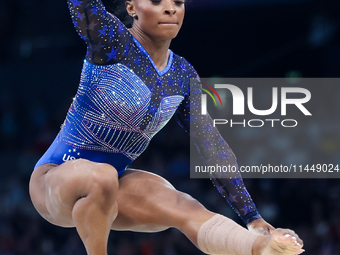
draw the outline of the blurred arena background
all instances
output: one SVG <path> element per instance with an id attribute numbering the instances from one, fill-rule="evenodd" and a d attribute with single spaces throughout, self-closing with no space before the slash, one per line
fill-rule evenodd
<path id="1" fill-rule="evenodd" d="M 40 217 L 31 204 L 28 193 L 28 181 L 34 165 L 55 137 L 76 92 L 85 51 L 85 45 L 74 30 L 65 1 L 19 0 L 2 0 L 0 11 L 0 142 L 0 255 L 51 255 L 86 254 L 75 229 L 65 229 L 51 225 Z M 172 44 L 172 50 L 190 61 L 202 77 L 340 77 L 340 1 L 331 0 L 191 0 L 187 7 L 187 15 L 181 32 Z M 306 255 L 340 255 L 340 179 L 246 179 L 245 183 L 264 218 L 276 227 L 288 227 L 294 229 L 305 242 Z M 208 180 L 189 180 L 189 138 L 173 119 L 154 139 L 147 150 L 133 166 L 160 174 L 173 183 L 176 188 L 192 195 L 210 209 L 224 214 L 243 224 Z M 251 135 L 224 137 L 233 149 L 241 163 L 251 164 L 256 159 L 258 150 L 243 149 L 249 145 L 275 157 L 284 150 L 286 158 L 305 151 L 294 151 L 294 143 L 304 144 L 310 158 L 317 149 L 321 162 L 340 164 L 340 133 L 335 133 L 331 126 L 340 122 L 340 104 L 336 104 L 330 111 L 335 122 L 327 123 L 302 137 L 282 136 L 275 131 L 255 140 Z M 176 229 L 154 234 L 143 234 L 127 232 L 111 232 L 109 246 L 109 255 L 167 255 L 202 254 Z M 338 91 L 330 91 L 323 94 L 326 101 L 328 96 L 340 96 L 340 86 Z"/>

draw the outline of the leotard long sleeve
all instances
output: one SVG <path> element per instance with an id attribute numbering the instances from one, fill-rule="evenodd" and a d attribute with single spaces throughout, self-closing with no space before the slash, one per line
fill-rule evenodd
<path id="1" fill-rule="evenodd" d="M 207 163 L 219 162 L 236 165 L 236 158 L 217 130 L 209 125 L 209 116 L 200 116 L 196 102 L 200 95 L 200 90 L 190 91 L 193 86 L 200 85 L 199 78 L 195 70 L 188 61 L 169 50 L 170 54 L 168 64 L 164 70 L 158 70 L 147 52 L 118 19 L 107 11 L 100 0 L 67 0 L 73 23 L 79 35 L 87 43 L 87 52 L 77 93 L 59 133 L 50 147 L 36 165 L 36 167 L 45 163 L 53 163 L 60 164 L 68 160 L 84 158 L 97 162 L 109 163 L 116 168 L 119 174 L 123 173 L 128 165 L 134 160 L 145 150 L 153 136 L 176 114 L 181 124 L 189 131 L 190 120 L 196 124 L 192 135 L 202 156 Z M 218 190 L 247 224 L 260 216 L 242 181 L 240 174 L 236 173 L 231 176 L 214 176 L 213 180 Z"/>
<path id="2" fill-rule="evenodd" d="M 190 87 L 190 94 L 187 96 L 178 109 L 176 115 L 178 123 L 188 132 L 193 139 L 196 147 L 201 155 L 203 162 L 206 166 L 214 166 L 218 165 L 223 166 L 230 166 L 237 170 L 236 171 L 230 172 L 217 172 L 210 174 L 211 180 L 218 191 L 241 218 L 245 224 L 248 224 L 254 220 L 261 217 L 245 186 L 240 173 L 235 154 L 220 134 L 216 127 L 213 127 L 213 121 L 208 113 L 207 115 L 201 115 L 201 102 L 202 86 L 197 73 L 193 73 L 192 75 Z"/>

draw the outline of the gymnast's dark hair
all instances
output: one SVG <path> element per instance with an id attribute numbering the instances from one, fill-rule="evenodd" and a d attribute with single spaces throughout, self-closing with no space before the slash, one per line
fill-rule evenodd
<path id="1" fill-rule="evenodd" d="M 125 4 L 127 0 L 102 0 L 103 3 L 107 11 L 111 13 L 117 17 L 123 24 L 129 28 L 132 27 L 133 19 L 127 12 L 126 10 L 126 6 Z"/>

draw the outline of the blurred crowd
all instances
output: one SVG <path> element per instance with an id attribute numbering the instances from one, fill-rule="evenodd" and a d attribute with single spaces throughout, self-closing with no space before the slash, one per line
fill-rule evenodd
<path id="1" fill-rule="evenodd" d="M 34 209 L 28 194 L 28 186 L 30 175 L 36 162 L 48 147 L 58 132 L 77 88 L 85 47 L 74 31 L 69 18 L 65 1 L 40 1 L 6 0 L 1 3 L 0 14 L 0 165 L 0 255 L 50 255 L 87 254 L 75 230 L 57 227 L 43 220 Z M 275 227 L 286 227 L 294 229 L 304 241 L 307 255 L 340 255 L 340 179 L 329 179 L 244 179 L 245 183 L 262 216 Z M 235 152 L 240 165 L 258 165 L 264 162 L 275 164 L 293 161 L 307 163 L 325 163 L 340 164 L 340 106 L 338 102 L 340 89 L 325 90 L 321 89 L 315 93 L 326 106 L 320 110 L 317 104 L 311 106 L 315 117 L 299 124 L 298 131 L 283 132 L 280 128 L 259 129 L 243 128 L 232 129 L 223 136 Z M 189 136 L 172 119 L 167 126 L 154 138 L 144 154 L 132 166 L 157 173 L 169 180 L 176 188 L 193 196 L 209 209 L 227 216 L 244 225 L 216 190 L 208 179 L 189 179 Z M 292 51 L 287 50 L 287 56 L 275 55 L 275 50 L 270 56 L 279 60 L 263 59 L 245 64 L 245 69 L 235 69 L 235 73 L 227 72 L 231 76 L 245 73 L 249 76 L 266 75 L 265 69 L 275 75 L 284 76 L 290 64 L 292 69 L 303 66 L 313 71 L 312 62 L 323 72 L 309 73 L 302 68 L 302 76 L 339 76 L 340 44 L 337 21 L 323 12 L 313 20 L 313 31 L 310 38 L 314 50 L 301 49 L 292 61 L 285 65 Z M 165 255 L 202 254 L 185 236 L 174 228 L 158 233 L 111 232 L 108 249 L 109 255 Z M 209 51 L 195 55 L 190 38 L 186 35 L 187 25 L 178 43 L 173 45 L 174 49 L 192 62 L 201 75 L 227 75 L 220 72 L 207 72 L 212 65 L 199 58 L 208 59 Z M 235 58 L 236 52 L 231 44 L 230 56 L 238 63 L 245 57 L 241 54 Z M 247 51 L 255 52 L 256 39 Z M 253 63 L 263 67 L 257 72 L 252 67 Z M 188 23 L 193 19 L 195 15 L 189 13 Z M 233 65 L 230 59 L 225 69 Z M 212 19 L 222 15 L 215 15 Z"/>

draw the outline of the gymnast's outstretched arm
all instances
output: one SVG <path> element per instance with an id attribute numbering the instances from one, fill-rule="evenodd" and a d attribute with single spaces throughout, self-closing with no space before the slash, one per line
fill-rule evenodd
<path id="1" fill-rule="evenodd" d="M 238 170 L 234 173 L 223 172 L 211 174 L 211 180 L 219 192 L 242 219 L 247 226 L 252 230 L 256 229 L 263 228 L 263 233 L 269 234 L 269 230 L 275 229 L 264 221 L 258 211 L 255 204 L 252 199 L 245 186 L 238 168 L 237 160 L 235 155 L 229 146 L 221 136 L 217 128 L 212 126 L 212 120 L 208 113 L 207 115 L 201 115 L 201 109 L 200 105 L 201 101 L 201 83 L 199 77 L 193 67 L 190 71 L 191 80 L 190 93 L 182 103 L 176 115 L 179 123 L 186 131 L 190 132 L 190 136 L 194 139 L 195 144 L 203 160 L 205 165 L 214 165 L 232 166 Z"/>
<path id="2" fill-rule="evenodd" d="M 132 42 L 132 38 L 128 30 L 122 22 L 115 16 L 107 11 L 101 0 L 67 0 L 73 24 L 79 35 L 87 44 L 87 51 L 86 58 L 90 63 L 104 65 L 118 62 L 125 57 L 130 45 Z"/>

